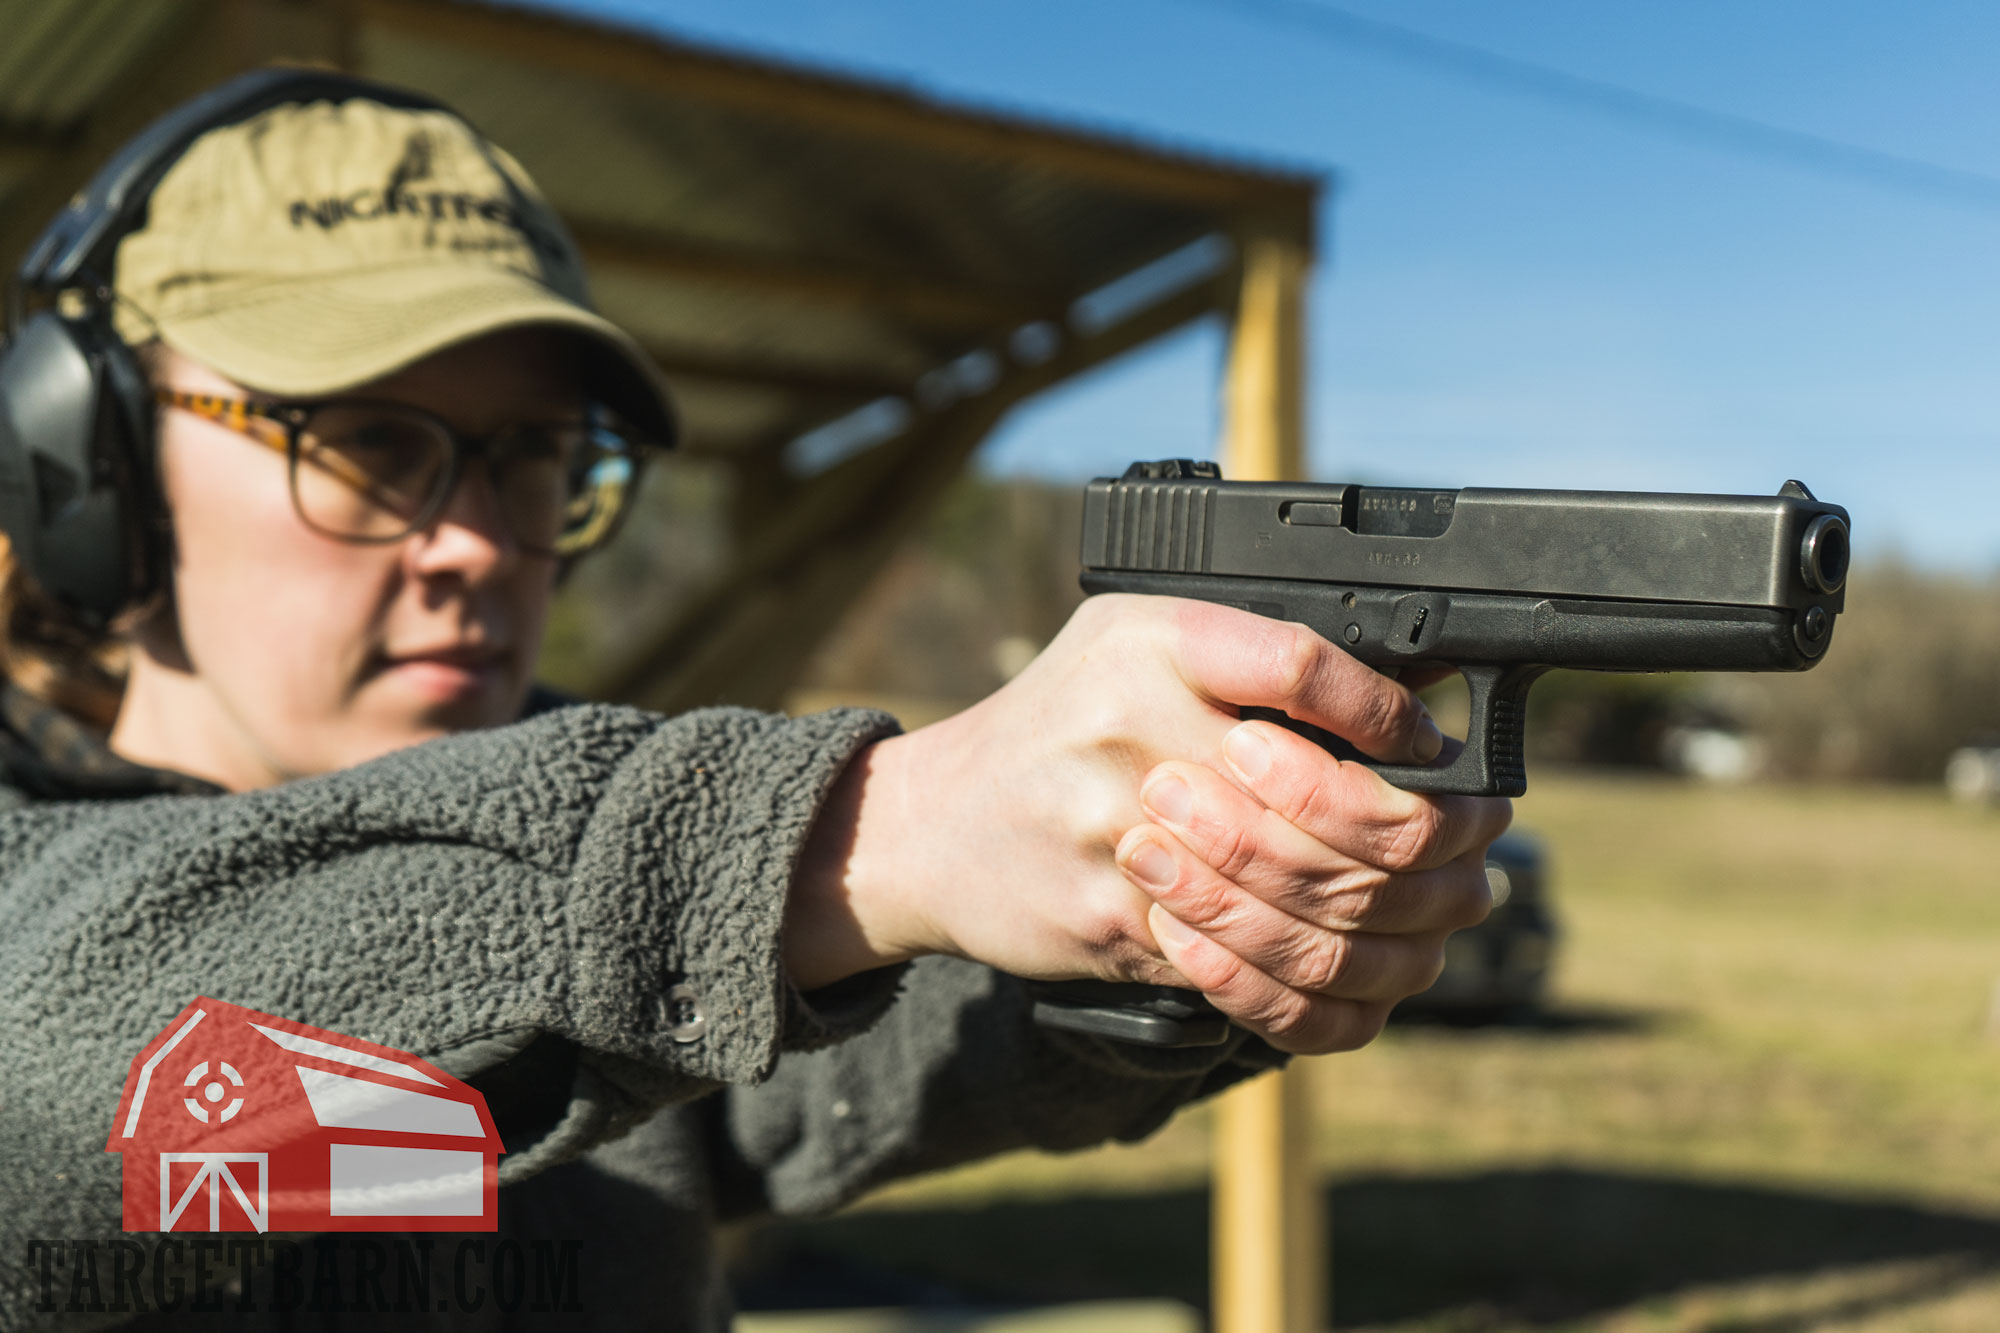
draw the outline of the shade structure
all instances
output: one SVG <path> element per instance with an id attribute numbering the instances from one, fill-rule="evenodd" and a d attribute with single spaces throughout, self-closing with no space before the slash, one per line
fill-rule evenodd
<path id="1" fill-rule="evenodd" d="M 0 253 L 13 257 L 111 149 L 158 112 L 237 70 L 274 60 L 318 61 L 443 98 L 521 160 L 570 223 L 586 254 L 598 304 L 639 338 L 670 376 L 686 422 L 686 458 L 717 469 L 718 551 L 697 580 L 636 617 L 585 682 L 591 692 L 669 709 L 717 701 L 775 704 L 826 630 L 999 420 L 1022 400 L 1194 321 L 1235 311 L 1246 251 L 1271 242 L 1309 255 L 1322 177 L 989 109 L 968 109 L 900 88 L 525 7 L 435 0 L 0 0 Z"/>

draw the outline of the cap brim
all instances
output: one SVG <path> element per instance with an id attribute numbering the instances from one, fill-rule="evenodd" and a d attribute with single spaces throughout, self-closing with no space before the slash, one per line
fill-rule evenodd
<path id="1" fill-rule="evenodd" d="M 511 328 L 546 327 L 574 333 L 588 352 L 581 365 L 587 388 L 639 430 L 663 444 L 672 444 L 678 428 L 671 399 L 656 367 L 636 342 L 615 325 L 528 277 L 503 270 L 431 262 L 273 283 L 221 293 L 204 309 L 160 319 L 155 327 L 162 341 L 252 389 L 284 397 L 314 397 L 345 392 L 395 372 L 454 344 Z"/>

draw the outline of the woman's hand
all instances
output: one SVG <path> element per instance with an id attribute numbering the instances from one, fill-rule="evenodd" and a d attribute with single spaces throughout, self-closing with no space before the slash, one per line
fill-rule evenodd
<path id="1" fill-rule="evenodd" d="M 1272 707 L 1325 728 L 1387 763 L 1429 762 L 1443 741 L 1415 695 L 1305 629 L 1208 603 L 1110 594 L 1089 599 L 1045 652 L 1005 688 L 957 717 L 871 747 L 844 775 L 814 830 L 788 906 L 786 961 L 805 988 L 923 953 L 952 953 L 1031 979 L 1086 977 L 1195 986 L 1238 1023 L 1288 1051 L 1351 1049 L 1373 1038 L 1394 1001 L 1429 986 L 1442 966 L 1444 937 L 1483 918 L 1489 906 L 1482 853 L 1512 818 L 1505 799 L 1413 795 L 1269 722 L 1238 723 L 1238 706 Z"/>

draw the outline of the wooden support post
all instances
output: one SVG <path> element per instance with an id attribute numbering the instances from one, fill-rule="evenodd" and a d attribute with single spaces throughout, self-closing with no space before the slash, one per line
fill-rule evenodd
<path id="1" fill-rule="evenodd" d="M 1242 243 L 1241 286 L 1224 381 L 1224 433 L 1221 462 L 1225 478 L 1244 480 L 1301 480 L 1304 472 L 1304 287 L 1310 258 L 1305 249 L 1293 241 L 1255 236 Z"/>
<path id="2" fill-rule="evenodd" d="M 1213 1319 L 1215 1333 L 1315 1333 L 1328 1325 L 1327 1253 L 1319 1178 L 1312 1157 L 1306 1068 L 1296 1059 L 1288 1069 L 1243 1083 L 1220 1098 L 1215 1147 L 1212 1227 Z M 1243 243 L 1241 292 L 1225 378 L 1225 416 L 1221 466 L 1227 480 L 1301 480 L 1304 470 L 1304 284 L 1310 260 L 1307 249 L 1295 240 L 1255 235 Z"/>
<path id="3" fill-rule="evenodd" d="M 1317 1333 L 1326 1326 L 1327 1280 L 1322 1201 L 1311 1149 L 1311 1112 L 1306 1067 L 1297 1060 L 1287 1069 L 1257 1077 L 1230 1090 L 1219 1099 L 1215 1135 L 1212 1259 L 1214 1294 L 1213 1327 L 1217 1333 Z"/>

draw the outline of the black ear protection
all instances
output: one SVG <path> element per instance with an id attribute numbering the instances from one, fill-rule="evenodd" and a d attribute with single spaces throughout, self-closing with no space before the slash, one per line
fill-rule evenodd
<path id="1" fill-rule="evenodd" d="M 144 225 L 150 193 L 200 136 L 281 105 L 362 98 L 405 109 L 450 111 L 440 103 L 411 92 L 328 70 L 271 68 L 239 76 L 170 111 L 121 148 L 32 245 L 14 276 L 6 297 L 7 341 L 0 353 L 0 521 L 19 567 L 94 629 L 160 588 L 166 566 L 164 508 L 153 477 L 155 404 L 144 371 L 113 325 L 115 256 L 121 239 Z"/>

